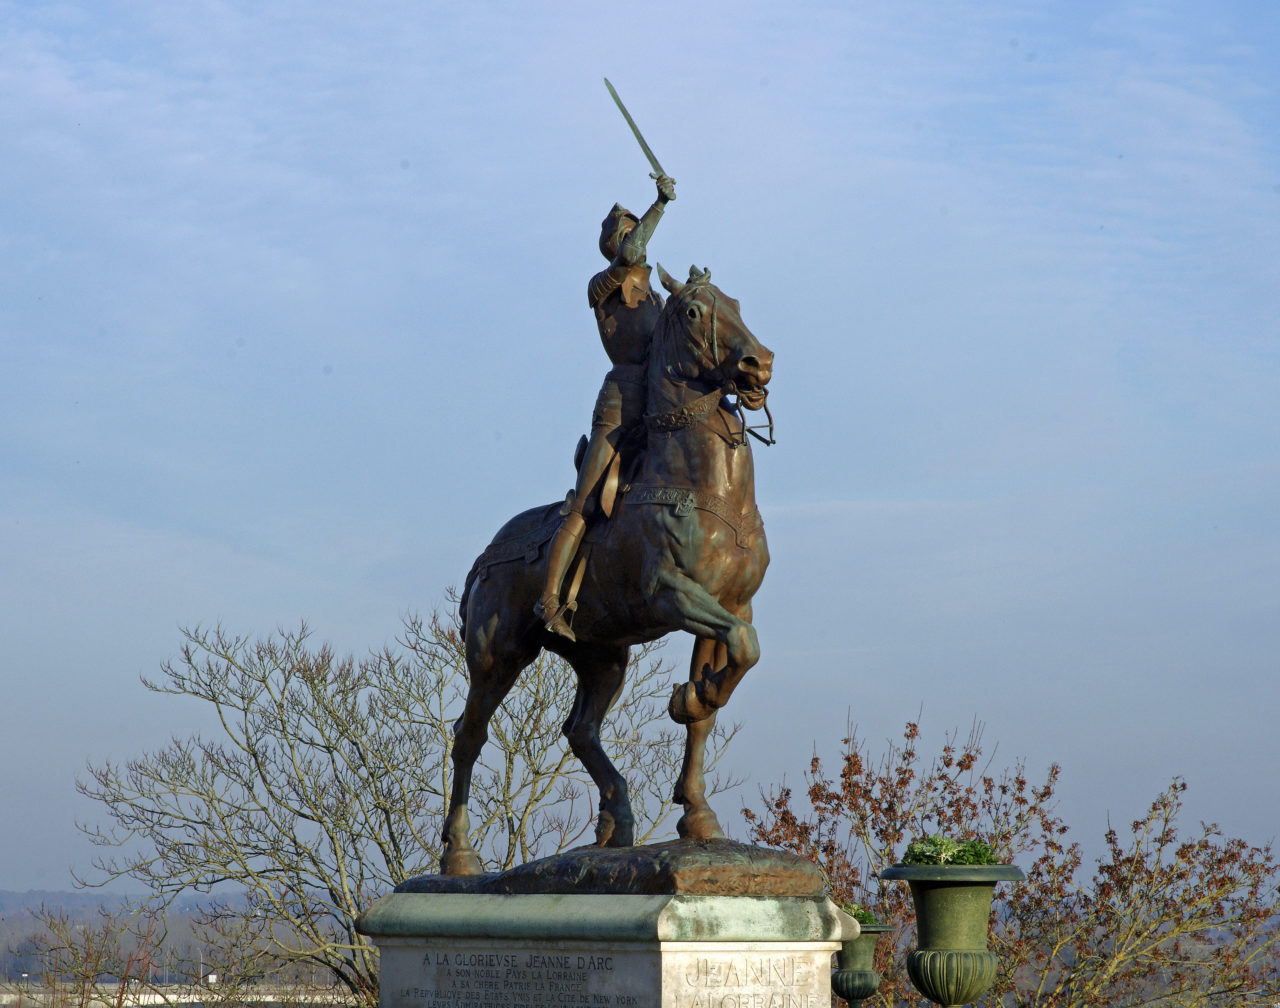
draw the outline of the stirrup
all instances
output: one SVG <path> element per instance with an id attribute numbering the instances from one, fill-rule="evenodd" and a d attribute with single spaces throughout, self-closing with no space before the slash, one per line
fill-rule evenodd
<path id="1" fill-rule="evenodd" d="M 561 605 L 558 605 L 549 616 L 545 608 L 542 614 L 545 620 L 545 629 L 571 641 L 577 641 L 569 621 L 566 617 L 577 611 L 577 601 Z"/>

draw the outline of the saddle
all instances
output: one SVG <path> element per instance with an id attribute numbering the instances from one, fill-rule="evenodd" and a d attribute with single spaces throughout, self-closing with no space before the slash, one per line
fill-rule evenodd
<path id="1" fill-rule="evenodd" d="M 607 518 L 612 516 L 620 484 L 630 483 L 639 470 L 643 454 L 647 449 L 646 430 L 642 422 L 638 422 L 625 432 L 601 482 L 598 492 L 584 504 L 583 515 L 590 525 L 601 516 Z M 575 473 L 580 471 L 589 442 L 587 435 L 582 435 L 575 449 L 573 462 Z M 570 491 L 560 511 L 561 516 L 566 515 L 573 501 L 573 491 Z"/>

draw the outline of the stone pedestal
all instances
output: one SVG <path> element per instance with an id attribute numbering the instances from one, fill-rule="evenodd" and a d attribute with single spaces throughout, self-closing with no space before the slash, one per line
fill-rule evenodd
<path id="1" fill-rule="evenodd" d="M 505 875 L 462 880 L 429 875 L 410 881 L 375 905 L 362 919 L 360 929 L 374 939 L 381 953 L 381 1006 L 385 1008 L 826 1008 L 831 1004 L 831 956 L 858 926 L 822 895 L 821 877 L 811 865 L 787 855 L 723 841 L 664 844 L 618 852 L 589 848 L 525 866 Z M 753 880 L 762 893 L 749 896 Z"/>

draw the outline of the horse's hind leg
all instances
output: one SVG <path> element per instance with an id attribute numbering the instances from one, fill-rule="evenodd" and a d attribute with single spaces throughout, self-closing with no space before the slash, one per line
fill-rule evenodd
<path id="1" fill-rule="evenodd" d="M 708 839 L 721 838 L 725 835 L 715 814 L 707 802 L 705 790 L 705 765 L 706 747 L 716 722 L 716 714 L 713 710 L 710 716 L 687 724 L 684 758 L 672 800 L 683 807 L 684 813 L 677 824 L 678 835 L 685 839 Z M 726 660 L 726 647 L 714 638 L 699 637 L 695 642 L 691 661 L 690 682 L 700 682 L 707 671 L 722 667 Z"/>
<path id="2" fill-rule="evenodd" d="M 470 823 L 467 808 L 474 765 L 488 737 L 489 722 L 525 667 L 536 657 L 538 646 L 511 642 L 505 649 L 493 631 L 501 618 L 495 617 L 483 630 L 473 633 L 469 625 L 465 652 L 471 679 L 464 712 L 455 725 L 452 758 L 454 770 L 449 809 L 444 822 L 441 873 L 445 875 L 476 875 L 482 873 L 482 866 L 469 838 Z"/>
<path id="3" fill-rule="evenodd" d="M 600 731 L 604 717 L 622 693 L 630 649 L 625 645 L 580 644 L 555 648 L 570 662 L 579 680 L 572 710 L 562 729 L 572 750 L 588 771 L 600 794 L 596 831 L 596 845 L 618 847 L 634 844 L 634 820 L 626 782 L 609 759 L 601 744 Z"/>

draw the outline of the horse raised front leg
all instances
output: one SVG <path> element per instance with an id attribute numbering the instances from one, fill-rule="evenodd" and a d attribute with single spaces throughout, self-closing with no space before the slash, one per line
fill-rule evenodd
<path id="1" fill-rule="evenodd" d="M 706 744 L 714 728 L 716 717 L 713 710 L 709 716 L 687 724 L 684 758 L 672 800 L 683 807 L 684 813 L 677 824 L 678 835 L 685 839 L 705 839 L 724 838 L 724 833 L 716 816 L 707 801 L 705 790 L 705 764 Z M 707 672 L 722 665 L 725 659 L 725 647 L 713 638 L 700 638 L 695 642 L 691 662 L 690 681 L 695 682 L 702 679 Z"/>
<path id="2" fill-rule="evenodd" d="M 744 609 L 745 619 L 731 613 L 698 583 L 682 575 L 671 575 L 657 607 L 667 608 L 674 624 L 696 636 L 712 638 L 723 645 L 723 663 L 720 667 L 704 670 L 700 676 L 676 687 L 668 706 L 669 715 L 679 724 L 690 724 L 704 719 L 726 704 L 740 681 L 759 660 L 760 653 L 756 631 L 749 621 L 750 607 Z"/>
<path id="3" fill-rule="evenodd" d="M 709 717 L 726 704 L 737 685 L 759 658 L 758 638 L 752 624 L 742 622 L 739 626 L 730 630 L 724 643 L 728 657 L 723 665 L 715 670 L 706 670 L 702 678 L 677 685 L 668 706 L 669 714 L 678 724 L 690 724 Z"/>
<path id="4" fill-rule="evenodd" d="M 624 684 L 630 649 L 627 645 L 561 644 L 558 640 L 554 649 L 572 665 L 578 679 L 578 686 L 572 710 L 562 729 L 571 749 L 587 770 L 598 790 L 600 798 L 596 829 L 596 846 L 622 847 L 634 845 L 635 824 L 626 781 L 609 759 L 601 744 L 600 731 L 604 717 L 620 695 Z"/>

